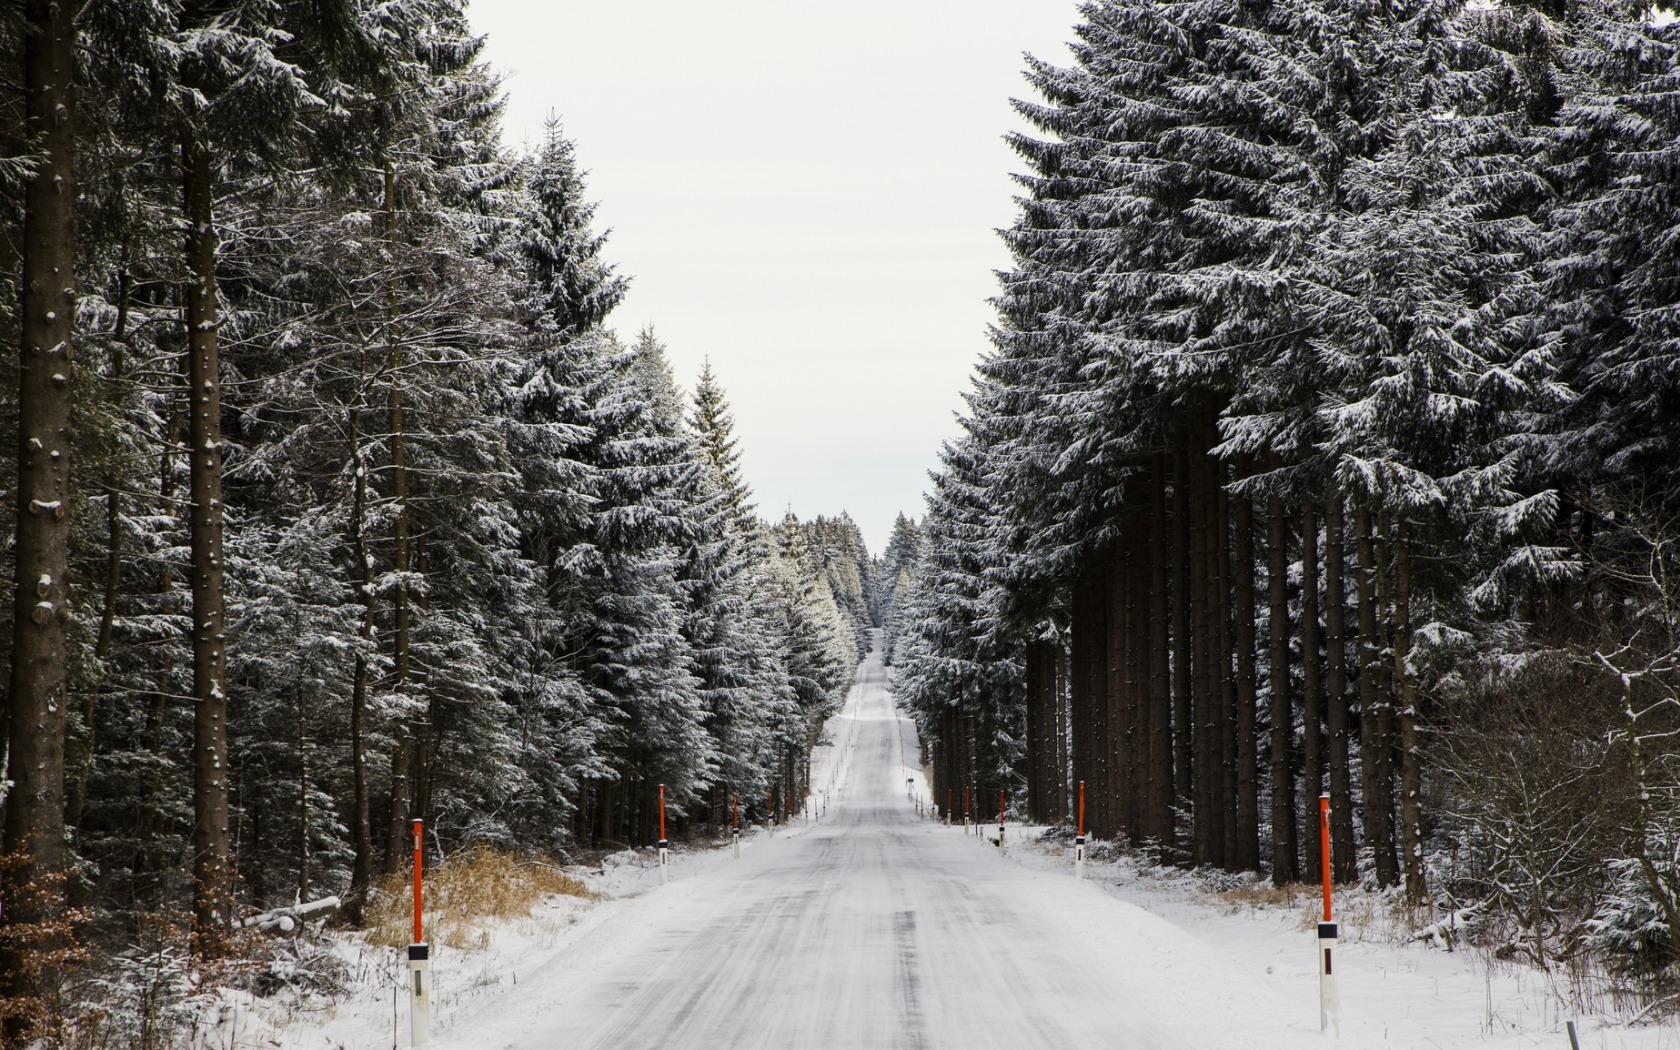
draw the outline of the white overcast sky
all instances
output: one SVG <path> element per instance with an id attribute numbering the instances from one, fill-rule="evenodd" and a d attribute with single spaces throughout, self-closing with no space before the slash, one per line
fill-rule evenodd
<path id="1" fill-rule="evenodd" d="M 578 147 L 600 226 L 613 229 L 604 254 L 634 282 L 609 324 L 628 337 L 650 323 L 667 346 L 679 380 L 688 390 L 708 357 L 734 407 L 747 477 L 763 517 L 850 513 L 879 554 L 898 511 L 920 518 L 928 478 L 985 342 L 995 271 L 1010 261 L 994 230 L 1013 221 L 1017 158 L 1001 137 L 1020 125 L 1007 100 L 1030 93 L 1021 75 L 1023 51 L 1063 64 L 1077 6 L 1068 0 L 470 0 L 469 18 L 488 39 L 488 59 L 506 77 L 508 142 L 535 143 L 551 110 Z"/>

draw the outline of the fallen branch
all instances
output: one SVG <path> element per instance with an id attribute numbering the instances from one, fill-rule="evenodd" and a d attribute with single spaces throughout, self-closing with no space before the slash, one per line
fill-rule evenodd
<path id="1" fill-rule="evenodd" d="M 1462 929 L 1471 927 L 1479 920 L 1481 911 L 1486 905 L 1488 901 L 1481 901 L 1453 911 L 1446 917 L 1415 932 L 1411 939 L 1427 941 L 1434 947 L 1447 951 L 1452 951 L 1458 932 Z"/>
<path id="2" fill-rule="evenodd" d="M 342 902 L 338 896 L 330 896 L 315 901 L 269 910 L 238 921 L 238 927 L 266 932 L 293 933 L 304 921 L 329 916 L 339 910 Z"/>

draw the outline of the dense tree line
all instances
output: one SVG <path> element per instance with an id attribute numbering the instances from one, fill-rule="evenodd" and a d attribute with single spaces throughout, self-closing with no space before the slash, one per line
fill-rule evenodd
<path id="1" fill-rule="evenodd" d="M 656 837 L 657 785 L 664 784 L 678 828 L 719 824 L 736 793 L 750 818 L 798 796 L 817 729 L 847 690 L 873 585 L 869 557 L 849 520 L 769 527 L 755 517 L 723 388 L 708 368 L 690 399 L 680 391 L 652 330 L 627 345 L 602 325 L 627 285 L 606 261 L 573 145 L 555 124 L 529 156 L 501 145 L 499 85 L 457 0 L 345 3 L 39 3 L 0 12 L 0 64 L 22 91 L 0 93 L 0 334 L 16 347 L 0 408 L 19 433 L 17 464 L 0 478 L 19 510 L 5 565 L 15 596 L 9 620 L 0 988 L 13 1034 L 53 981 L 52 949 L 72 932 L 119 945 L 156 917 L 190 906 L 198 948 L 211 951 L 236 911 L 337 891 L 358 918 L 379 873 L 401 868 L 413 817 L 443 850 L 484 842 L 542 850 L 645 843 Z"/>
<path id="2" fill-rule="evenodd" d="M 1680 33 L 1644 5 L 1595 0 L 1237 2 L 1233 0 L 1098 0 L 1085 4 L 1068 66 L 1032 60 L 1027 75 L 1039 98 L 1016 106 L 1038 132 L 1012 139 L 1026 166 L 992 342 L 969 397 L 962 436 L 945 447 L 910 584 L 894 595 L 896 679 L 930 746 L 940 804 L 951 787 L 1024 789 L 1035 820 L 1065 820 L 1076 783 L 1086 783 L 1090 827 L 1182 863 L 1267 872 L 1279 883 L 1318 876 L 1318 796 L 1331 796 L 1334 877 L 1402 888 L 1409 902 L 1472 901 L 1511 951 L 1541 959 L 1592 950 L 1640 975 L 1671 973 L 1680 947 L 1680 812 L 1674 790 L 1680 680 L 1675 613 L 1677 374 L 1674 366 Z"/>

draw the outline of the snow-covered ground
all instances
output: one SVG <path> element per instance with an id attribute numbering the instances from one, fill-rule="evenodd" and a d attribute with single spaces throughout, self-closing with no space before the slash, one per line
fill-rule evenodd
<path id="1" fill-rule="evenodd" d="M 1178 1048 L 1340 1046 L 1567 1048 L 1559 1000 L 1541 977 L 1525 970 L 1488 971 L 1478 956 L 1398 944 L 1369 898 L 1348 898 L 1339 957 L 1344 1022 L 1340 1040 L 1320 1033 L 1310 902 L 1256 908 L 1213 897 L 1187 876 L 1139 875 L 1127 862 L 1088 864 L 1086 881 L 1072 879 L 1068 851 L 1014 828 L 1005 854 L 983 838 L 921 818 L 911 798 L 926 796 L 911 724 L 893 710 L 881 663 L 872 656 L 813 758 L 811 816 L 771 834 L 748 834 L 738 861 L 728 848 L 675 852 L 668 886 L 647 855 L 620 854 L 586 877 L 603 899 L 555 898 L 526 921 L 504 926 L 482 947 L 433 953 L 437 1047 L 951 1048 L 1109 1046 Z M 226 1022 L 209 1045 L 352 1050 L 409 1045 L 401 954 L 344 943 L 342 949 L 359 975 L 356 994 L 337 1004 L 284 1011 L 275 1003 L 230 999 Z M 1680 1035 L 1660 1028 L 1625 1028 L 1582 1017 L 1583 1048 L 1680 1048 Z"/>

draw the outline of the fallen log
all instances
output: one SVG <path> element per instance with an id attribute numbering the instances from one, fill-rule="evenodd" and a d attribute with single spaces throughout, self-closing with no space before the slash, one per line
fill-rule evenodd
<path id="1" fill-rule="evenodd" d="M 236 923 L 240 928 L 253 929 L 264 932 L 292 933 L 305 921 L 324 918 L 337 912 L 342 904 L 341 899 L 335 895 L 309 902 L 273 909 L 250 916 Z"/>

